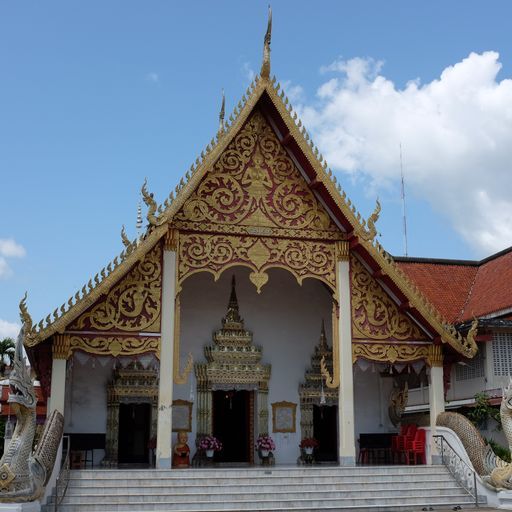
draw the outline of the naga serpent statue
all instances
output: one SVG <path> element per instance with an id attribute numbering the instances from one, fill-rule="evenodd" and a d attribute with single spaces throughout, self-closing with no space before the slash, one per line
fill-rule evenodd
<path id="1" fill-rule="evenodd" d="M 10 392 L 8 402 L 16 414 L 17 422 L 12 438 L 4 454 L 0 460 L 0 502 L 26 502 L 38 500 L 43 495 L 45 487 L 51 475 L 62 436 L 64 420 L 63 415 L 55 410 L 47 420 L 40 441 L 33 452 L 33 444 L 36 431 L 36 408 L 37 400 L 32 380 L 26 366 L 23 351 L 24 332 L 29 332 L 30 318 L 26 312 L 25 297 L 20 305 L 23 324 L 17 339 L 13 367 L 9 377 Z"/>
<path id="2" fill-rule="evenodd" d="M 449 428 L 457 434 L 465 448 L 476 472 L 480 475 L 487 486 L 496 490 L 512 490 L 512 463 L 508 463 L 497 456 L 482 437 L 474 425 L 465 417 L 457 413 L 444 412 L 438 415 L 436 425 Z M 500 408 L 500 416 L 503 430 L 509 445 L 509 450 L 512 450 L 512 377 L 508 385 L 503 391 L 502 400 Z"/>

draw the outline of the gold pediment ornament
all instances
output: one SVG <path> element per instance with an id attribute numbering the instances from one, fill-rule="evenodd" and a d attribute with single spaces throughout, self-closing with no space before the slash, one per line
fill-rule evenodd
<path id="1" fill-rule="evenodd" d="M 69 339 L 68 344 L 69 354 L 76 350 L 79 350 L 91 354 L 102 356 L 107 355 L 115 357 L 122 356 L 133 356 L 145 353 L 153 352 L 158 358 L 160 351 L 160 336 L 108 336 L 64 335 Z"/>
<path id="2" fill-rule="evenodd" d="M 119 283 L 112 287 L 105 298 L 101 300 L 88 311 L 83 314 L 70 326 L 68 330 L 93 330 L 104 331 L 115 330 L 135 332 L 160 332 L 162 254 L 161 244 L 157 244 Z"/>
<path id="3" fill-rule="evenodd" d="M 393 364 L 398 363 L 408 363 L 423 359 L 429 362 L 430 350 L 430 345 L 426 344 L 397 344 L 375 343 L 363 343 L 353 342 L 352 347 L 352 357 L 354 363 L 360 357 L 371 361 L 389 363 Z"/>
<path id="4" fill-rule="evenodd" d="M 182 230 L 195 230 L 199 227 L 203 232 L 223 232 L 223 226 L 228 226 L 227 232 L 249 233 L 249 228 L 265 228 L 270 230 L 269 234 L 287 236 L 301 232 L 301 237 L 308 236 L 316 238 L 331 238 L 340 232 L 309 188 L 305 180 L 283 147 L 270 125 L 259 111 L 255 111 L 203 179 L 196 190 L 191 194 L 173 220 L 173 224 Z"/>
<path id="5" fill-rule="evenodd" d="M 335 244 L 320 241 L 296 240 L 262 237 L 201 234 L 181 233 L 179 242 L 178 285 L 178 290 L 186 278 L 195 273 L 205 271 L 210 272 L 217 280 L 225 269 L 238 265 L 245 266 L 251 269 L 250 279 L 260 293 L 262 287 L 268 280 L 267 271 L 271 268 L 282 268 L 291 272 L 300 284 L 304 279 L 309 277 L 318 279 L 326 283 L 334 291 L 336 287 L 336 278 L 335 274 L 336 256 Z"/>
<path id="6" fill-rule="evenodd" d="M 354 338 L 377 340 L 395 340 L 402 341 L 409 340 L 422 341 L 427 339 L 414 322 L 410 318 L 400 311 L 395 303 L 356 257 L 352 256 L 350 260 L 351 267 L 352 293 L 352 329 Z"/>

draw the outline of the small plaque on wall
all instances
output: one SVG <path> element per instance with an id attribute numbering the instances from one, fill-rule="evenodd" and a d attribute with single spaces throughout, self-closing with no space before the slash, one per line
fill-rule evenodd
<path id="1" fill-rule="evenodd" d="M 285 401 L 272 403 L 273 423 L 273 432 L 278 433 L 280 432 L 285 433 L 292 433 L 296 432 L 296 410 L 297 404 Z"/>
<path id="2" fill-rule="evenodd" d="M 172 402 L 172 431 L 175 432 L 183 431 L 187 432 L 191 432 L 192 428 L 192 409 L 193 403 L 185 400 L 178 399 Z"/>

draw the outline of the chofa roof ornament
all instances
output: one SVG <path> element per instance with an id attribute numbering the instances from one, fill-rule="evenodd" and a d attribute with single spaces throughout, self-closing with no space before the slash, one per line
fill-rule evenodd
<path id="1" fill-rule="evenodd" d="M 270 51 L 272 24 L 272 10 L 269 4 L 268 13 L 268 19 L 267 30 L 265 34 L 264 41 L 263 56 L 263 60 L 261 69 L 260 74 L 262 78 L 268 79 L 270 75 L 270 66 L 271 68 L 270 59 Z"/>

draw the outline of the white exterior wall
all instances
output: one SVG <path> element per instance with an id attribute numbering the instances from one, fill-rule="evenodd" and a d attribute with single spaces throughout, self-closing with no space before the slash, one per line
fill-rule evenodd
<path id="1" fill-rule="evenodd" d="M 361 433 L 393 433 L 398 431 L 391 422 L 388 412 L 389 398 L 392 391 L 393 378 L 384 378 L 380 375 L 378 365 L 368 367 L 367 371 L 362 371 L 356 363 L 354 370 L 354 392 L 355 414 L 355 427 L 356 449 L 358 455 L 359 445 L 358 440 Z M 376 371 L 371 371 L 373 367 Z"/>
<path id="2" fill-rule="evenodd" d="M 327 288 L 317 280 L 306 279 L 301 287 L 291 274 L 283 270 L 271 270 L 269 282 L 264 286 L 260 295 L 249 279 L 249 270 L 239 267 L 224 273 L 216 283 L 210 274 L 200 273 L 192 276 L 184 283 L 181 295 L 181 369 L 191 351 L 195 362 L 205 362 L 203 347 L 212 344 L 212 333 L 221 327 L 221 319 L 225 315 L 229 297 L 231 276 L 235 273 L 240 311 L 247 329 L 253 331 L 253 344 L 263 346 L 263 363 L 272 365 L 268 399 L 269 409 L 269 432 L 277 444 L 275 455 L 277 464 L 294 464 L 299 456 L 300 430 L 300 406 L 298 388 L 304 377 L 305 370 L 309 368 L 314 346 L 319 342 L 321 319 L 324 317 L 328 342 L 332 345 L 331 296 Z M 105 433 L 107 418 L 107 384 L 112 377 L 114 359 L 97 361 L 92 366 L 92 357 L 82 355 L 81 360 L 90 359 L 83 364 L 75 358 L 66 391 L 65 433 Z M 388 397 L 391 391 L 391 379 L 382 379 L 377 372 L 355 368 L 355 420 L 356 440 L 361 432 L 387 432 L 394 431 L 387 414 Z M 296 433 L 272 433 L 272 403 L 284 400 L 297 403 Z M 189 400 L 192 392 L 195 403 L 197 396 L 195 377 L 193 371 L 185 385 L 174 385 L 173 399 Z M 196 407 L 194 402 L 192 420 L 193 430 L 189 435 L 190 454 L 195 454 L 196 420 Z M 99 463 L 105 454 L 96 450 L 94 456 L 95 463 Z"/>
<path id="3" fill-rule="evenodd" d="M 241 315 L 245 320 L 245 327 L 253 332 L 253 344 L 263 346 L 263 363 L 272 365 L 268 399 L 269 409 L 269 432 L 277 446 L 274 455 L 278 464 L 295 463 L 299 455 L 300 431 L 300 407 L 298 391 L 299 383 L 303 381 L 305 371 L 309 366 L 314 347 L 318 343 L 322 317 L 326 323 L 327 339 L 332 343 L 331 324 L 331 294 L 324 285 L 314 279 L 306 279 L 300 287 L 291 274 L 283 270 L 269 270 L 269 281 L 258 295 L 255 286 L 249 281 L 249 270 L 238 267 L 223 273 L 218 282 L 214 282 L 211 274 L 201 273 L 191 276 L 184 284 L 181 296 L 181 368 L 185 363 L 188 353 L 192 352 L 195 362 L 204 362 L 203 347 L 212 344 L 212 332 L 221 327 L 221 318 L 225 315 L 229 298 L 231 275 L 236 274 L 237 292 Z M 285 400 L 297 403 L 296 432 L 288 434 L 273 433 L 271 403 Z M 174 385 L 174 399 L 189 400 L 191 385 L 190 379 L 186 385 Z M 189 443 L 193 455 L 195 438 L 196 409 L 194 403 L 193 414 L 193 431 L 189 435 Z M 194 396 L 196 396 L 195 376 L 191 375 Z"/>
<path id="4" fill-rule="evenodd" d="M 113 359 L 107 362 L 103 357 L 104 366 L 98 362 L 94 362 L 90 359 L 84 364 L 80 364 L 75 357 L 66 389 L 65 414 L 65 420 L 64 433 L 105 433 L 107 420 L 107 384 L 111 380 L 113 371 Z M 104 450 L 94 450 L 94 461 L 95 465 L 100 463 L 105 454 Z"/>

